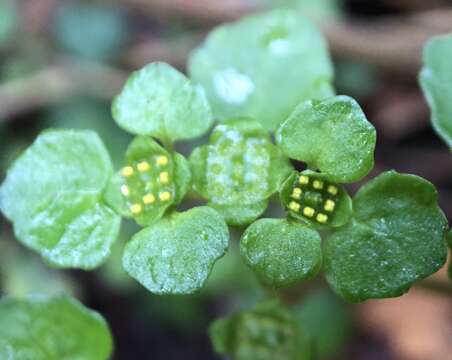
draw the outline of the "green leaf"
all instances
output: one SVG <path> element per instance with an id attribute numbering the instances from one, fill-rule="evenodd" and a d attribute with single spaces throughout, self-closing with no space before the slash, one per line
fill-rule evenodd
<path id="1" fill-rule="evenodd" d="M 327 174 L 330 181 L 344 183 L 357 181 L 367 175 L 374 166 L 374 152 L 376 140 L 376 132 L 373 126 L 367 120 L 365 115 L 356 101 L 346 96 L 336 96 L 323 101 L 311 100 L 301 103 L 284 123 L 279 128 L 276 137 L 282 151 L 289 157 L 307 163 L 309 168 Z"/>
<path id="2" fill-rule="evenodd" d="M 263 129 L 259 123 L 250 119 L 236 119 L 216 127 L 213 132 L 208 145 L 195 149 L 190 157 L 193 176 L 193 189 L 209 201 L 209 205 L 220 211 L 230 225 L 246 225 L 258 217 L 266 208 L 268 198 L 277 191 L 281 183 L 288 175 L 292 168 L 288 160 L 270 140 L 269 134 Z"/>
<path id="3" fill-rule="evenodd" d="M 450 60 L 450 56 L 452 52 L 452 33 L 446 35 L 436 36 L 429 40 L 424 48 L 423 55 L 424 65 L 419 75 L 419 81 L 423 91 L 431 110 L 431 119 L 434 128 L 451 149 L 452 147 L 452 104 L 450 100 L 452 97 L 452 68 Z"/>
<path id="4" fill-rule="evenodd" d="M 447 236 L 447 239 L 449 247 L 449 252 L 452 253 L 452 229 L 450 229 Z M 450 279 L 452 279 L 452 263 L 450 260 L 449 264 L 448 273 Z"/>
<path id="5" fill-rule="evenodd" d="M 300 327 L 293 319 L 290 313 L 276 301 L 267 301 L 257 305 L 252 309 L 244 311 L 227 318 L 217 320 L 211 325 L 209 332 L 215 351 L 221 354 L 227 355 L 236 360 L 311 360 L 310 348 Z"/>
<path id="6" fill-rule="evenodd" d="M 192 53 L 189 63 L 189 72 L 191 77 L 205 88 L 214 112 L 215 117 L 223 121 L 240 116 L 249 116 L 259 121 L 267 130 L 274 131 L 300 101 L 311 99 L 320 99 L 334 95 L 331 83 L 333 74 L 332 65 L 325 41 L 316 28 L 297 11 L 285 9 L 250 16 L 233 23 L 220 26 L 210 33 L 206 41 Z"/>
<path id="7" fill-rule="evenodd" d="M 292 285 L 300 281 L 313 276 L 320 270 L 322 260 L 321 245 L 321 239 L 318 232 L 300 224 L 288 222 L 281 219 L 259 219 L 247 228 L 243 234 L 240 243 L 240 248 L 241 254 L 246 264 L 254 270 L 258 276 L 265 284 L 276 287 L 282 287 Z"/>
<path id="8" fill-rule="evenodd" d="M 135 235 L 125 248 L 123 259 L 123 265 L 126 271 L 150 291 L 157 294 L 185 294 L 192 293 L 200 289 L 206 280 L 216 260 L 223 256 L 228 246 L 228 228 L 220 214 L 208 207 L 197 207 L 182 213 L 175 213 L 144 229 Z"/>
<path id="9" fill-rule="evenodd" d="M 437 192 L 433 185 L 420 177 L 390 171 L 379 175 L 360 189 L 353 200 L 354 213 L 352 221 L 338 229 L 327 238 L 324 250 L 324 257 L 327 280 L 338 294 L 350 301 L 356 302 L 372 298 L 395 297 L 407 292 L 412 284 L 432 274 L 442 267 L 447 257 L 445 238 L 447 222 L 437 203 Z"/>
<path id="10" fill-rule="evenodd" d="M 232 226 L 241 226 L 246 225 L 252 223 L 256 219 L 262 214 L 264 213 L 268 206 L 269 200 L 266 199 L 253 204 L 231 204 L 225 205 L 221 204 L 209 203 L 209 205 L 219 212 L 224 218 L 227 223 Z"/>
<path id="11" fill-rule="evenodd" d="M 322 290 L 317 290 L 308 294 L 303 299 L 301 306 L 298 306 L 292 310 L 294 317 L 302 324 L 306 334 L 313 345 L 314 352 L 319 359 L 332 358 L 336 357 L 341 354 L 352 336 L 352 320 L 351 313 L 344 302 L 329 292 Z"/>
<path id="12" fill-rule="evenodd" d="M 352 202 L 348 194 L 344 188 L 338 184 L 329 182 L 325 174 L 318 173 L 308 170 L 306 170 L 300 173 L 293 171 L 280 188 L 280 199 L 290 218 L 295 219 L 305 224 L 319 228 L 324 227 L 336 227 L 341 226 L 348 222 L 352 213 Z"/>
<path id="13" fill-rule="evenodd" d="M 161 218 L 167 209 L 181 201 L 188 189 L 191 179 L 191 173 L 187 160 L 181 155 L 176 153 L 170 154 L 149 136 L 137 136 L 129 146 L 126 153 L 126 164 L 120 172 L 111 177 L 105 193 L 106 202 L 122 216 L 134 218 L 138 224 L 145 226 L 149 225 Z"/>
<path id="14" fill-rule="evenodd" d="M 101 199 L 102 193 L 112 172 L 111 160 L 103 144 L 97 134 L 91 131 L 59 130 L 53 130 L 42 133 L 28 149 L 16 160 L 8 171 L 7 176 L 0 189 L 0 209 L 13 223 L 16 236 L 22 243 L 41 254 L 45 260 L 57 266 L 91 269 L 99 265 L 106 259 L 119 231 L 120 217 L 114 214 L 112 210 L 104 205 Z"/>
<path id="15" fill-rule="evenodd" d="M 0 302 L 0 350 L 1 359 L 42 360 L 70 360 L 74 359 L 95 360 L 105 360 L 110 357 L 112 350 L 112 337 L 107 323 L 98 313 L 86 308 L 76 300 L 65 295 L 51 297 L 35 296 L 21 300 L 5 297 Z"/>
<path id="16" fill-rule="evenodd" d="M 181 73 L 166 63 L 152 63 L 137 71 L 130 76 L 121 92 L 115 99 L 112 105 L 112 113 L 115 120 L 121 128 L 134 134 L 143 135 L 152 135 L 164 141 L 195 138 L 206 132 L 212 124 L 213 120 L 209 104 L 203 91 L 199 86 L 195 86 Z"/>

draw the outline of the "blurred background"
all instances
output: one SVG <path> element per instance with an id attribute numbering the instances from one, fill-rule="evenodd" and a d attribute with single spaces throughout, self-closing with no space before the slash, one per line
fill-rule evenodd
<path id="1" fill-rule="evenodd" d="M 116 166 L 120 166 L 130 136 L 118 128 L 111 118 L 109 106 L 112 97 L 119 91 L 129 72 L 153 61 L 165 61 L 184 71 L 188 54 L 216 24 L 237 19 L 242 15 L 280 6 L 293 6 L 317 24 L 327 39 L 335 62 L 337 92 L 356 97 L 378 132 L 376 166 L 370 178 L 387 168 L 419 175 L 436 184 L 440 194 L 440 204 L 448 218 L 452 220 L 452 155 L 431 128 L 428 108 L 417 83 L 423 44 L 431 35 L 452 31 L 452 1 L 440 0 L 174 0 L 73 1 L 53 0 L 0 0 L 0 182 L 4 178 L 7 165 L 46 127 L 92 128 L 100 134 L 110 151 Z M 122 246 L 137 229 L 132 223 L 124 223 L 121 235 L 108 262 L 95 272 L 61 271 L 48 268 L 38 257 L 14 240 L 10 225 L 0 216 L 0 293 L 19 296 L 32 292 L 46 293 L 69 292 L 103 314 L 111 326 L 115 340 L 115 359 L 220 359 L 213 352 L 205 329 L 213 319 L 250 306 L 266 295 L 251 272 L 242 264 L 237 251 L 237 232 L 230 252 L 218 262 L 203 292 L 186 297 L 152 295 L 123 272 L 121 265 Z M 315 343 L 320 359 L 452 360 L 452 287 L 444 269 L 432 277 L 423 281 L 401 298 L 347 305 L 330 292 L 322 277 L 283 292 L 281 296 L 296 307 L 300 320 Z M 178 150 L 186 154 L 191 144 L 180 144 Z"/>

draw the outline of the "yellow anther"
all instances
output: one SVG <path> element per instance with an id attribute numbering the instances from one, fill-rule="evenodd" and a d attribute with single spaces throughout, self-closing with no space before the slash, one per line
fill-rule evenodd
<path id="1" fill-rule="evenodd" d="M 335 202 L 329 199 L 325 201 L 324 208 L 326 211 L 330 212 L 334 211 L 335 206 Z"/>
<path id="2" fill-rule="evenodd" d="M 316 220 L 320 223 L 326 223 L 328 219 L 328 216 L 326 214 L 320 213 L 318 214 L 317 215 Z"/>
<path id="3" fill-rule="evenodd" d="M 301 196 L 302 192 L 303 191 L 299 188 L 294 188 L 291 195 L 292 198 L 299 200 Z"/>
<path id="4" fill-rule="evenodd" d="M 134 171 L 134 169 L 130 166 L 125 166 L 122 170 L 122 174 L 124 177 L 128 177 L 132 175 L 133 175 Z"/>
<path id="5" fill-rule="evenodd" d="M 170 192 L 166 191 L 159 193 L 159 199 L 162 201 L 166 201 L 170 199 L 171 197 L 171 196 Z"/>
<path id="6" fill-rule="evenodd" d="M 168 172 L 164 171 L 166 172 L 161 172 L 159 175 L 159 179 L 162 184 L 167 184 L 169 181 L 169 176 Z"/>
<path id="7" fill-rule="evenodd" d="M 142 206 L 139 204 L 133 204 L 130 206 L 130 210 L 134 215 L 139 214 L 142 210 Z"/>
<path id="8" fill-rule="evenodd" d="M 299 183 L 303 185 L 305 185 L 309 183 L 309 177 L 303 175 L 299 177 Z"/>
<path id="9" fill-rule="evenodd" d="M 330 193 L 332 195 L 337 195 L 338 191 L 338 188 L 337 187 L 333 185 L 329 185 L 327 190 L 329 194 Z"/>
<path id="10" fill-rule="evenodd" d="M 320 190 L 323 189 L 323 181 L 319 180 L 314 180 L 313 183 L 313 188 L 316 189 Z"/>
<path id="11" fill-rule="evenodd" d="M 152 194 L 146 194 L 142 199 L 144 204 L 149 205 L 147 204 L 151 204 L 155 202 L 155 196 Z"/>
<path id="12" fill-rule="evenodd" d="M 121 185 L 120 190 L 123 195 L 127 197 L 127 195 L 128 197 L 130 192 L 128 186 L 126 185 Z"/>
<path id="13" fill-rule="evenodd" d="M 314 215 L 315 211 L 312 207 L 305 207 L 303 210 L 303 214 L 308 217 L 312 217 Z"/>
<path id="14" fill-rule="evenodd" d="M 289 209 L 295 212 L 298 212 L 300 208 L 300 204 L 296 203 L 298 202 L 292 201 L 289 204 Z"/>
<path id="15" fill-rule="evenodd" d="M 149 170 L 150 169 L 150 165 L 147 161 L 143 161 L 139 163 L 138 162 L 137 167 L 138 171 L 143 172 L 145 172 Z"/>
<path id="16" fill-rule="evenodd" d="M 158 166 L 163 166 L 168 164 L 168 158 L 166 156 L 162 155 L 163 156 L 158 156 L 156 161 Z"/>

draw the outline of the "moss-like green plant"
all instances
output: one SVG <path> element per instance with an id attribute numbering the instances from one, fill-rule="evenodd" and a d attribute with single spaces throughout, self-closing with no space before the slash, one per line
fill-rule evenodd
<path id="1" fill-rule="evenodd" d="M 417 176 L 388 171 L 365 183 L 353 198 L 348 195 L 345 184 L 363 180 L 373 168 L 376 132 L 355 99 L 345 96 L 333 96 L 331 63 L 323 40 L 314 27 L 296 13 L 286 9 L 250 17 L 215 30 L 191 56 L 189 69 L 192 80 L 167 64 L 153 63 L 133 73 L 111 105 L 114 119 L 121 128 L 136 136 L 127 148 L 122 166 L 114 170 L 108 153 L 96 132 L 80 130 L 50 130 L 43 132 L 27 150 L 12 164 L 0 189 L 0 209 L 12 223 L 18 240 L 41 255 L 48 262 L 57 267 L 91 269 L 97 267 L 107 258 L 118 235 L 121 218 L 132 218 L 142 227 L 125 246 L 122 265 L 129 275 L 154 294 L 190 294 L 202 288 L 216 261 L 228 251 L 229 226 L 247 226 L 240 241 L 242 259 L 268 288 L 279 288 L 294 285 L 319 273 L 323 263 L 326 279 L 336 293 L 351 302 L 402 295 L 415 283 L 435 272 L 445 263 L 447 222 L 437 202 L 437 192 L 432 184 Z M 309 347 L 297 323 L 280 303 L 270 302 L 216 323 L 211 332 L 216 350 L 239 359 L 309 359 Z M 174 150 L 174 142 L 201 137 L 214 125 L 214 120 L 218 120 L 207 143 L 193 149 L 188 160 Z M 279 202 L 286 216 L 278 219 L 260 218 L 271 201 Z M 181 212 L 176 207 L 184 202 L 187 193 L 198 196 L 207 203 Z M 445 101 L 432 96 L 433 112 L 439 123 Z M 0 321 L 21 322 L 20 318 L 7 317 L 1 308 L 11 306 L 9 300 L 0 305 Z M 422 80 L 428 91 L 433 70 L 425 70 Z M 16 338 L 7 339 L 5 351 L 16 351 Z M 307 164 L 305 171 L 295 170 L 290 159 Z M 33 312 L 37 305 L 33 302 L 16 305 Z M 107 358 L 108 346 L 103 354 L 85 358 Z M 427 67 L 437 64 L 427 55 Z"/>

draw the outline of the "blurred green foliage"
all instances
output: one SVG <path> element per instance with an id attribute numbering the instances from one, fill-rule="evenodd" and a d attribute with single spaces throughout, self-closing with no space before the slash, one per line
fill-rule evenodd
<path id="1" fill-rule="evenodd" d="M 70 54 L 83 58 L 104 61 L 109 60 L 119 55 L 119 51 L 126 41 L 127 35 L 127 22 L 118 8 L 80 2 L 68 2 L 61 4 L 55 16 L 53 27 L 54 36 L 58 45 Z"/>

